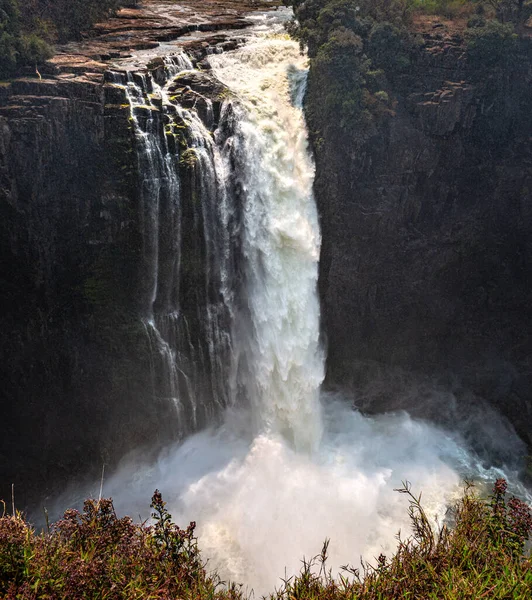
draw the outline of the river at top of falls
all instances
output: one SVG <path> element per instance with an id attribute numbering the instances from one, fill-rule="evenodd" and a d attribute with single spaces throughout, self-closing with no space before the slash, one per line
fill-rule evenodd
<path id="1" fill-rule="evenodd" d="M 242 48 L 209 58 L 213 73 L 232 91 L 233 133 L 219 150 L 220 173 L 238 178 L 243 198 L 244 307 L 236 318 L 233 346 L 237 386 L 247 401 L 247 409 L 237 404 L 228 409 L 224 424 L 189 437 L 184 443 L 169 448 L 149 467 L 132 461 L 105 484 L 104 494 L 113 496 L 118 510 L 146 516 L 146 494 L 159 487 L 175 519 L 181 526 L 191 519 L 198 522 L 199 542 L 210 567 L 218 570 L 223 579 L 241 582 L 259 594 L 271 591 L 285 577 L 298 571 L 301 558 L 318 554 L 325 539 L 330 538 L 330 567 L 334 570 L 347 563 L 357 564 L 361 556 L 370 561 L 381 552 L 389 555 L 396 549 L 396 533 L 410 531 L 405 499 L 394 491 L 407 478 L 416 492 L 423 492 L 424 506 L 431 518 L 442 522 L 448 503 L 459 494 L 463 476 L 491 479 L 503 473 L 495 469 L 486 471 L 464 447 L 459 436 L 400 413 L 368 418 L 353 410 L 341 397 L 319 392 L 324 366 L 319 341 L 319 306 L 316 288 L 320 235 L 312 188 L 314 172 L 302 110 L 306 76 L 306 60 L 295 43 L 277 30 L 256 31 Z"/>

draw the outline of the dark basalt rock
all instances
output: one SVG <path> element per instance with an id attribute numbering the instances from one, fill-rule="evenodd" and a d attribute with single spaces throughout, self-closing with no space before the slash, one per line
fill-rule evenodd
<path id="1" fill-rule="evenodd" d="M 0 83 L 0 363 L 2 430 L 0 438 L 0 497 L 9 497 L 11 483 L 16 483 L 17 507 L 34 506 L 45 492 L 57 494 L 63 484 L 80 475 L 100 472 L 103 462 L 111 467 L 131 448 L 156 445 L 175 436 L 175 408 L 164 398 L 153 398 L 153 368 L 148 339 L 138 313 L 136 284 L 143 241 L 139 200 L 140 176 L 129 107 L 123 89 L 114 84 L 116 65 L 110 70 L 103 57 L 127 56 L 129 48 L 154 47 L 167 26 L 131 29 L 138 33 L 117 41 L 105 39 L 110 29 L 103 26 L 85 41 L 63 47 L 40 74 Z M 183 287 L 190 315 L 190 340 L 200 333 L 194 329 L 205 278 L 201 262 L 203 245 L 190 208 L 184 228 Z M 223 86 L 201 77 L 176 82 L 175 93 L 185 104 L 210 99 L 219 107 Z M 204 12 L 198 16 L 204 31 L 217 31 L 212 44 L 231 44 L 219 30 L 244 27 L 246 21 L 219 8 L 210 25 L 207 3 L 201 3 Z M 184 202 L 197 202 L 197 173 L 183 165 Z M 172 263 L 165 259 L 175 240 L 169 239 L 165 229 L 161 236 L 161 271 L 170 271 Z M 145 121 L 151 116 L 164 136 L 164 113 L 160 110 L 137 108 Z M 210 43 L 208 33 L 193 45 L 197 61 L 204 58 Z M 137 11 L 120 14 L 129 22 L 141 18 Z M 165 298 L 160 297 L 155 310 L 164 311 Z M 248 8 L 246 2 L 229 2 L 232 7 Z M 147 12 L 165 3 L 146 3 Z M 198 425 L 205 416 L 199 408 L 197 417 Z M 175 26 L 180 15 L 169 15 Z M 181 23 L 188 31 L 191 23 Z"/>
<path id="2" fill-rule="evenodd" d="M 209 74 L 197 72 L 186 72 L 177 76 L 168 88 L 169 93 L 172 94 L 172 100 L 185 108 L 194 108 L 202 120 L 212 129 L 219 120 L 222 102 L 228 95 L 228 90 L 224 85 Z"/>
<path id="3" fill-rule="evenodd" d="M 397 101 L 394 116 L 377 124 L 371 134 L 363 136 L 356 131 L 315 140 L 317 173 L 315 186 L 321 220 L 323 240 L 320 270 L 320 290 L 328 349 L 327 383 L 360 390 L 368 384 L 368 373 L 376 373 L 373 365 L 437 380 L 451 389 L 467 390 L 490 401 L 502 414 L 506 415 L 526 442 L 532 444 L 532 210 L 532 61 L 530 53 L 511 65 L 485 73 L 469 63 L 463 46 L 430 37 L 407 72 L 391 78 L 392 94 Z M 320 82 L 311 71 L 308 99 L 310 131 L 328 131 L 320 119 L 319 93 Z M 375 410 L 394 405 L 394 388 L 375 401 Z M 416 397 L 409 397 L 410 407 L 415 409 Z"/>
<path id="4" fill-rule="evenodd" d="M 178 93 L 187 88 L 194 91 L 195 93 L 204 95 L 212 99 L 223 96 L 227 92 L 227 88 L 220 82 L 214 79 L 210 74 L 198 72 L 185 72 L 178 75 L 173 81 L 168 88 L 169 93 Z"/>

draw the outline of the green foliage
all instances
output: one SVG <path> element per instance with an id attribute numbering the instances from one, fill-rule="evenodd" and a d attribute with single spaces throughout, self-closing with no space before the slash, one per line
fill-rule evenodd
<path id="1" fill-rule="evenodd" d="M 159 491 L 155 489 L 151 504 L 153 511 L 151 516 L 155 521 L 155 525 L 153 529 L 153 535 L 154 541 L 164 555 L 170 559 L 181 568 L 185 568 L 190 575 L 202 569 L 202 564 L 199 558 L 199 554 L 197 546 L 197 541 L 194 535 L 196 524 L 195 522 L 191 522 L 186 530 L 182 530 L 173 523 L 171 515 L 166 508 L 166 504 L 163 500 Z"/>
<path id="2" fill-rule="evenodd" d="M 394 93 L 402 89 L 406 80 L 413 75 L 411 67 L 425 42 L 421 37 L 410 33 L 411 21 L 415 12 L 435 13 L 450 17 L 457 14 L 469 18 L 468 27 L 465 31 L 469 63 L 483 78 L 489 69 L 515 68 L 530 51 L 528 38 L 517 35 L 521 28 L 510 23 L 503 23 L 493 18 L 497 9 L 501 20 L 504 14 L 525 14 L 532 0 L 314 0 L 294 1 L 287 0 L 295 9 L 295 19 L 288 27 L 289 33 L 308 49 L 311 65 L 306 107 L 315 149 L 318 153 L 337 145 L 339 137 L 354 149 L 383 130 L 381 126 L 394 116 L 397 103 Z M 500 10 L 503 2 L 514 7 L 514 12 Z"/>
<path id="3" fill-rule="evenodd" d="M 473 10 L 475 0 L 411 0 L 410 7 L 412 12 L 425 14 L 442 16 L 450 19 L 454 19 L 462 13 Z"/>
<path id="4" fill-rule="evenodd" d="M 55 0 L 50 15 L 57 29 L 59 41 L 63 41 L 79 38 L 81 33 L 85 31 L 91 27 L 93 23 L 105 18 L 118 8 L 119 0 Z"/>
<path id="5" fill-rule="evenodd" d="M 87 599 L 128 600 L 180 598 L 185 599 L 236 600 L 241 597 L 238 589 L 233 586 L 223 589 L 217 576 L 206 574 L 194 535 L 194 522 L 183 531 L 173 523 L 157 490 L 152 499 L 154 525 L 136 524 L 128 517 L 117 518 L 111 499 L 87 500 L 81 513 L 75 510 L 68 510 L 61 521 L 52 526 L 49 532 L 38 535 L 19 515 L 0 517 L 0 592 L 3 598 L 25 600 L 72 598 Z"/>
<path id="6" fill-rule="evenodd" d="M 16 35 L 5 31 L 0 27 L 0 78 L 4 78 L 9 77 L 15 74 L 19 67 L 27 65 L 39 65 L 52 55 L 51 47 L 42 39 L 35 34 L 28 34 Z"/>
<path id="7" fill-rule="evenodd" d="M 86 31 L 97 21 L 108 17 L 120 4 L 120 0 L 0 0 L 0 78 L 12 77 L 21 67 L 39 65 L 52 55 L 51 44 L 80 38 L 82 33 Z"/>
<path id="8" fill-rule="evenodd" d="M 21 64 L 37 65 L 53 55 L 51 48 L 44 40 L 34 33 L 31 33 L 27 35 L 25 34 L 20 37 L 19 46 L 19 60 Z"/>
<path id="9" fill-rule="evenodd" d="M 511 23 L 517 26 L 523 25 L 529 18 L 532 14 L 532 2 L 529 0 L 485 0 L 486 5 L 495 10 L 495 13 L 498 20 L 504 23 Z"/>
<path id="10" fill-rule="evenodd" d="M 388 22 L 384 22 L 378 24 L 372 28 L 368 43 L 368 52 L 372 59 L 373 64 L 382 69 L 394 70 L 406 68 L 410 63 L 405 37 L 402 31 L 395 26 Z"/>
<path id="11" fill-rule="evenodd" d="M 486 19 L 481 15 L 479 14 L 475 14 L 468 20 L 467 25 L 468 28 L 478 28 L 485 27 L 486 23 Z"/>
<path id="12" fill-rule="evenodd" d="M 18 52 L 17 45 L 18 47 L 17 37 L 10 33 L 4 30 L 0 27 L 0 78 L 8 77 L 16 69 L 18 62 Z"/>
<path id="13" fill-rule="evenodd" d="M 336 137 L 338 133 L 363 137 L 375 130 L 376 123 L 393 116 L 395 103 L 388 81 L 409 66 L 412 41 L 405 26 L 409 17 L 409 0 L 309 0 L 295 3 L 297 21 L 288 26 L 290 33 L 306 46 L 312 61 L 308 108 L 319 128 L 314 137 L 326 139 L 325 131 L 335 130 L 331 137 Z"/>
<path id="14" fill-rule="evenodd" d="M 19 517 L 3 517 L 0 521 L 0 594 L 4 595 L 13 582 L 16 585 L 21 584 L 24 578 L 25 568 L 25 549 L 28 542 L 28 536 L 31 530 L 27 524 Z M 5 509 L 5 503 L 3 507 Z"/>
<path id="15" fill-rule="evenodd" d="M 7 77 L 13 73 L 19 65 L 26 64 L 29 59 L 34 60 L 49 55 L 48 49 L 36 42 L 32 37 L 22 35 L 22 16 L 18 0 L 0 0 L 0 77 Z"/>
<path id="16" fill-rule="evenodd" d="M 349 30 L 343 28 L 332 32 L 328 42 L 320 47 L 313 65 L 313 78 L 319 79 L 320 85 L 311 88 L 314 104 L 319 105 L 325 117 L 334 126 L 339 126 L 344 129 L 354 127 L 360 121 L 363 109 L 363 100 L 362 95 L 366 65 L 366 60 L 362 54 L 363 46 L 362 38 Z"/>
<path id="17" fill-rule="evenodd" d="M 0 23 L 3 29 L 12 33 L 17 33 L 20 25 L 20 20 L 21 16 L 19 7 L 18 0 L 0 0 Z"/>
<path id="18" fill-rule="evenodd" d="M 0 595 L 9 600 L 26 600 L 72 598 L 119 600 L 180 598 L 184 600 L 245 600 L 240 586 L 225 586 L 216 575 L 207 573 L 194 534 L 196 524 L 192 521 L 184 531 L 174 524 L 160 493 L 156 490 L 151 501 L 153 525 L 135 524 L 129 517 L 117 518 L 111 499 L 86 500 L 82 513 L 70 509 L 47 533 L 37 534 L 19 514 L 0 518 Z M 532 515 L 528 506 L 517 498 L 507 498 L 506 483 L 502 478 L 496 482 L 493 494 L 487 501 L 476 497 L 469 487 L 452 511 L 453 525 L 435 529 L 421 504 L 421 496 L 415 497 L 407 483 L 397 491 L 408 497 L 412 536 L 405 540 L 400 538 L 396 554 L 390 559 L 381 554 L 374 566 L 363 562 L 361 570 L 346 566 L 338 576 L 327 569 L 328 539 L 319 555 L 310 561 L 305 561 L 298 576 L 285 580 L 282 589 L 270 596 L 270 600 L 383 600 L 387 598 L 430 598 L 447 600 L 485 598 L 508 598 L 523 600 L 532 597 L 532 562 L 525 550 L 532 528 Z"/>
<path id="19" fill-rule="evenodd" d="M 503 66 L 514 60 L 514 57 L 519 48 L 519 43 L 518 36 L 515 34 L 513 25 L 509 24 L 504 24 L 493 20 L 489 20 L 484 25 L 470 28 L 467 33 L 468 51 L 471 62 L 481 68 L 491 69 L 497 65 Z"/>
<path id="20" fill-rule="evenodd" d="M 395 24 L 408 22 L 413 13 L 420 13 L 430 15 L 437 15 L 452 19 L 464 14 L 471 14 L 474 10 L 489 11 L 494 12 L 497 19 L 504 23 L 508 22 L 518 25 L 525 23 L 532 14 L 532 0 L 359 0 L 297 0 L 284 0 L 285 5 L 293 6 L 300 21 L 316 20 L 321 9 L 328 6 L 333 10 L 332 5 L 337 4 L 343 8 L 339 10 L 352 10 L 358 8 L 360 14 L 365 14 L 378 21 L 389 21 Z"/>
<path id="21" fill-rule="evenodd" d="M 498 19 L 501 23 L 512 23 L 515 25 L 523 25 L 532 14 L 532 2 L 529 0 L 410 0 L 410 11 L 433 15 L 439 15 L 451 19 L 453 19 L 463 14 L 470 14 L 474 11 L 482 13 L 489 12 Z"/>
<path id="22" fill-rule="evenodd" d="M 372 29 L 376 24 L 386 22 L 402 27 L 408 20 L 410 0 L 308 0 L 300 4 L 296 4 L 295 13 L 297 21 L 289 25 L 289 31 L 303 43 L 308 46 L 309 55 L 312 57 L 316 55 L 319 47 L 327 42 L 332 33 L 344 28 L 349 30 L 365 39 L 369 36 Z"/>

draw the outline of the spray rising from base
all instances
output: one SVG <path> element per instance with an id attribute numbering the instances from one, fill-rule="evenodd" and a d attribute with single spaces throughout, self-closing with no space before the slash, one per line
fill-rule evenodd
<path id="1" fill-rule="evenodd" d="M 216 569 L 223 579 L 243 583 L 259 597 L 281 585 L 281 579 L 298 571 L 303 557 L 309 558 L 319 553 L 325 539 L 330 537 L 329 564 L 335 573 L 344 564 L 359 566 L 360 558 L 372 562 L 382 552 L 390 556 L 396 549 L 398 531 L 408 537 L 410 529 L 405 498 L 394 491 L 408 478 L 415 492 L 423 492 L 423 504 L 430 517 L 441 524 L 445 518 L 447 507 L 460 495 L 464 478 L 491 481 L 506 474 L 497 469 L 483 470 L 475 457 L 463 448 L 460 438 L 425 422 L 412 419 L 404 412 L 368 418 L 350 408 L 345 399 L 322 393 L 324 432 L 321 444 L 314 454 L 299 453 L 279 435 L 264 433 L 252 438 L 247 436 L 246 414 L 229 413 L 224 427 L 195 434 L 179 446 L 168 449 L 150 466 L 130 459 L 105 486 L 104 494 L 113 497 L 118 512 L 148 517 L 146 490 L 160 489 L 176 522 L 182 526 L 194 519 L 198 524 L 199 542 L 210 569 Z"/>

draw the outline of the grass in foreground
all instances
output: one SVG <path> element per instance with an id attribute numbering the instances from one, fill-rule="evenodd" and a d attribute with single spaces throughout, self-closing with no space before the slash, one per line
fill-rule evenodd
<path id="1" fill-rule="evenodd" d="M 363 565 L 362 571 L 346 567 L 343 574 L 335 578 L 326 567 L 327 542 L 321 554 L 312 561 L 304 564 L 299 576 L 285 583 L 284 588 L 271 598 L 278 600 L 304 599 L 337 600 L 373 600 L 393 598 L 459 600 L 487 598 L 525 600 L 532 598 L 532 561 L 524 549 L 532 528 L 532 516 L 528 505 L 516 498 L 506 499 L 506 482 L 501 479 L 496 482 L 493 494 L 488 501 L 480 500 L 469 487 L 453 510 L 453 527 L 444 526 L 438 532 L 432 527 L 418 497 L 413 495 L 408 484 L 398 491 L 408 495 L 410 503 L 409 512 L 414 535 L 408 540 L 400 540 L 396 554 L 389 561 L 383 554 L 378 557 L 376 566 Z"/>
<path id="2" fill-rule="evenodd" d="M 57 599 L 177 599 L 242 600 L 244 596 L 239 586 L 223 584 L 216 574 L 207 573 L 194 535 L 195 523 L 182 530 L 173 523 L 160 494 L 157 490 L 152 498 L 153 524 L 135 524 L 129 517 L 117 518 L 111 499 L 87 500 L 82 513 L 71 509 L 47 533 L 37 534 L 20 514 L 0 517 L 0 597 L 10 600 Z M 382 555 L 378 557 L 376 566 L 363 565 L 361 570 L 347 567 L 336 577 L 327 569 L 327 541 L 320 555 L 304 563 L 299 575 L 284 582 L 282 588 L 270 596 L 270 600 L 342 600 L 403 598 L 448 600 L 489 598 L 532 599 L 532 561 L 525 547 L 532 530 L 532 515 L 528 506 L 516 498 L 507 498 L 505 480 L 496 481 L 493 494 L 488 501 L 479 499 L 469 487 L 452 512 L 453 525 L 434 530 L 418 498 L 413 495 L 408 484 L 398 491 L 408 496 L 413 537 L 400 541 L 395 556 L 389 559 Z"/>

